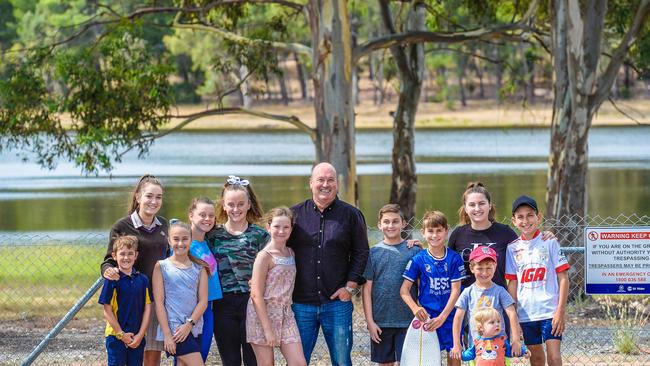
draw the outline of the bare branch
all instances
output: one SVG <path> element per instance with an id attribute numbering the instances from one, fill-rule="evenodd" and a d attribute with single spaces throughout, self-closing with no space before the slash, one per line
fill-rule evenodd
<path id="1" fill-rule="evenodd" d="M 622 110 L 617 104 L 611 97 L 608 97 L 609 102 L 610 102 L 615 109 L 620 113 L 629 119 L 633 121 L 639 125 L 648 125 L 650 124 L 643 123 L 633 117 L 629 114 Z"/>
<path id="2" fill-rule="evenodd" d="M 121 159 L 127 153 L 140 144 L 153 141 L 180 130 L 189 124 L 195 121 L 205 117 L 220 115 L 237 114 L 245 114 L 267 119 L 286 122 L 292 124 L 300 130 L 307 133 L 315 145 L 316 141 L 316 130 L 310 127 L 296 116 L 277 115 L 243 108 L 217 108 L 186 115 L 166 115 L 165 118 L 183 118 L 183 121 L 170 129 L 161 132 L 148 134 L 136 144 L 131 144 L 117 155 L 117 159 Z"/>
<path id="3" fill-rule="evenodd" d="M 550 37 L 547 37 L 538 33 L 533 33 L 532 37 L 536 40 L 541 47 L 550 55 L 551 54 L 551 50 L 549 45 L 550 41 Z"/>
<path id="4" fill-rule="evenodd" d="M 245 74 L 243 78 L 240 78 L 239 82 L 231 88 L 222 93 L 218 96 L 218 106 L 221 107 L 223 106 L 223 99 L 227 96 L 235 92 L 240 90 L 241 87 L 246 81 L 253 73 L 254 72 L 249 70 L 246 75 Z"/>
<path id="5" fill-rule="evenodd" d="M 474 40 L 479 40 L 487 38 L 513 38 L 505 32 L 522 28 L 518 26 L 510 25 L 496 28 L 483 28 L 467 32 L 451 33 L 446 33 L 415 31 L 396 34 L 392 34 L 380 37 L 355 47 L 353 54 L 353 63 L 358 62 L 361 58 L 378 49 L 388 48 L 394 46 L 407 43 L 421 43 L 426 42 L 449 43 L 461 43 Z M 522 39 L 514 37 L 518 40 Z"/>
<path id="6" fill-rule="evenodd" d="M 539 5 L 539 1 L 535 0 L 531 2 L 528 10 L 522 20 L 517 22 L 491 28 L 480 28 L 468 31 L 443 33 L 441 32 L 430 32 L 416 31 L 392 34 L 378 37 L 361 44 L 354 48 L 353 53 L 353 63 L 357 63 L 361 58 L 378 49 L 387 48 L 398 45 L 408 43 L 436 42 L 439 43 L 460 43 L 475 40 L 481 40 L 495 38 L 511 38 L 512 36 L 507 32 L 518 31 L 525 31 L 529 32 L 534 29 L 529 25 Z M 520 36 L 517 40 L 521 40 Z"/>
<path id="7" fill-rule="evenodd" d="M 641 70 L 633 63 L 628 59 L 624 59 L 623 64 L 624 65 L 629 67 L 633 70 L 639 75 L 642 73 L 642 70 Z M 613 55 L 607 52 L 601 52 L 602 55 L 611 59 Z"/>
<path id="8" fill-rule="evenodd" d="M 467 55 L 474 58 L 480 59 L 496 64 L 502 64 L 506 66 L 509 70 L 514 70 L 514 68 L 511 64 L 504 60 L 496 59 L 492 58 L 472 52 L 465 51 L 448 47 L 439 47 L 433 48 L 424 52 L 431 53 L 437 51 L 448 51 L 457 53 Z"/>
<path id="9" fill-rule="evenodd" d="M 302 11 L 305 6 L 301 4 L 285 0 L 219 0 L 221 1 L 216 1 L 206 6 L 207 10 L 220 5 L 235 4 L 249 3 L 258 4 L 275 4 L 280 5 L 291 8 L 298 11 Z"/>
<path id="10" fill-rule="evenodd" d="M 234 114 L 243 114 L 255 116 L 261 118 L 286 122 L 292 124 L 300 130 L 308 134 L 313 141 L 316 142 L 316 130 L 310 127 L 296 116 L 292 115 L 290 116 L 273 114 L 244 108 L 234 107 L 230 108 L 222 108 L 212 109 L 188 115 L 167 115 L 166 118 L 182 118 L 186 119 L 171 129 L 155 135 L 156 138 L 161 137 L 170 133 L 181 129 L 190 123 L 201 118 L 210 116 Z"/>
<path id="11" fill-rule="evenodd" d="M 182 29 L 186 29 L 206 31 L 214 33 L 223 38 L 239 44 L 254 46 L 268 46 L 280 51 L 296 53 L 306 55 L 311 55 L 312 51 L 310 47 L 304 45 L 299 43 L 289 43 L 252 39 L 245 37 L 236 34 L 203 24 L 193 23 L 183 23 L 179 22 L 177 17 L 171 27 Z"/>
<path id="12" fill-rule="evenodd" d="M 388 0 L 379 0 L 379 4 L 381 17 L 388 34 L 396 34 L 396 30 L 391 13 Z M 408 62 L 405 51 L 398 43 L 389 48 L 400 70 L 408 70 Z"/>
<path id="13" fill-rule="evenodd" d="M 612 85 L 617 75 L 621 65 L 630 48 L 636 40 L 645 23 L 650 15 L 650 0 L 642 0 L 638 7 L 631 25 L 624 37 L 612 54 L 607 68 L 598 80 L 596 93 L 594 95 L 593 105 L 600 105 L 608 96 Z"/>

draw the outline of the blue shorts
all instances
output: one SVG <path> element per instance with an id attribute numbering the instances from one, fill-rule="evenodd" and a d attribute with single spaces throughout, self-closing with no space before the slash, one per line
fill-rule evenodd
<path id="1" fill-rule="evenodd" d="M 545 319 L 540 321 L 522 322 L 520 324 L 522 329 L 525 345 L 536 345 L 544 343 L 548 340 L 555 339 L 562 340 L 562 336 L 554 336 L 552 333 L 552 319 Z"/>
<path id="2" fill-rule="evenodd" d="M 127 346 L 119 339 L 112 335 L 105 338 L 105 342 L 107 351 L 107 366 L 121 366 L 125 365 L 132 366 L 141 366 L 143 363 L 144 351 L 146 342 L 144 338 L 142 340 L 139 346 L 134 349 Z"/>
<path id="3" fill-rule="evenodd" d="M 455 315 L 455 309 L 453 309 L 446 319 L 442 326 L 437 329 L 436 330 L 437 335 L 441 351 L 450 351 L 453 347 L 453 334 L 452 330 L 453 326 L 453 319 Z M 431 311 L 430 309 L 426 309 L 429 314 L 431 318 L 437 317 L 441 313 Z"/>
<path id="4" fill-rule="evenodd" d="M 382 333 L 380 334 L 381 342 L 377 343 L 371 340 L 371 361 L 377 363 L 388 363 L 399 362 L 401 358 L 401 354 L 406 334 L 408 328 L 382 328 Z"/>
<path id="5" fill-rule="evenodd" d="M 196 353 L 200 353 L 201 349 L 201 335 L 195 337 L 190 333 L 184 341 L 176 344 L 176 354 L 172 355 L 166 352 L 168 357 L 173 356 L 177 356 L 175 357 L 182 356 L 187 354 Z"/>

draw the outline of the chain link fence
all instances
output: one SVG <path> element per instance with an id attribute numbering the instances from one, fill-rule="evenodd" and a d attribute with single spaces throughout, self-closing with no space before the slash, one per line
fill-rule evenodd
<path id="1" fill-rule="evenodd" d="M 28 235 L 20 234 L 2 234 L 0 238 L 0 365 L 20 365 L 27 360 L 34 349 L 90 288 L 97 284 L 100 263 L 106 250 L 107 234 Z M 565 365 L 650 365 L 650 296 L 586 296 L 583 291 L 584 259 L 582 235 L 586 226 L 650 226 L 650 216 L 620 215 L 616 217 L 572 217 L 545 221 L 544 228 L 555 233 L 571 263 L 570 278 L 572 283 L 562 350 Z M 80 309 L 62 329 L 35 357 L 34 365 L 102 365 L 106 363 L 102 309 L 97 303 L 98 293 L 91 292 L 89 302 L 79 304 Z M 359 296 L 355 300 L 352 361 L 354 365 L 371 365 L 369 339 Z M 311 360 L 313 365 L 330 365 L 327 347 L 321 335 Z M 215 344 L 206 364 L 215 365 L 220 364 Z M 381 240 L 381 232 L 371 228 L 369 235 L 371 244 Z M 527 361 L 518 360 L 512 364 L 527 365 Z M 281 355 L 277 354 L 278 364 L 284 364 Z M 163 365 L 172 365 L 171 361 L 163 358 Z M 420 237 L 416 230 L 413 237 Z M 509 222 L 509 217 L 501 222 Z"/>

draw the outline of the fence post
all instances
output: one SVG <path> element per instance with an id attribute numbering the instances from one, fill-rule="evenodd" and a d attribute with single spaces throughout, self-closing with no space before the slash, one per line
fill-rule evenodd
<path id="1" fill-rule="evenodd" d="M 22 364 L 22 366 L 28 366 L 32 364 L 51 340 L 57 336 L 60 332 L 69 322 L 93 296 L 103 283 L 103 277 L 100 276 L 95 282 L 56 325 L 32 351 Z"/>

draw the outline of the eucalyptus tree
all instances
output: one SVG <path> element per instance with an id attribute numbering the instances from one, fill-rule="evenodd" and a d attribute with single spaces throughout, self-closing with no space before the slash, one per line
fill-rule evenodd
<path id="1" fill-rule="evenodd" d="M 650 0 L 630 1 L 618 1 L 596 0 L 584 2 L 577 0 L 552 0 L 550 5 L 551 33 L 551 49 L 553 61 L 554 79 L 554 96 L 546 203 L 548 216 L 567 221 L 567 226 L 585 216 L 587 200 L 588 137 L 593 118 L 604 101 L 608 100 L 611 89 L 626 58 L 631 53 L 638 53 L 637 44 L 646 45 L 650 36 L 649 18 L 650 14 Z M 612 7 L 613 12 L 608 12 L 608 5 Z"/>
<path id="2" fill-rule="evenodd" d="M 492 2 L 492 9 L 478 11 L 476 2 L 450 1 L 443 4 L 418 0 L 405 4 L 393 5 L 399 8 L 397 14 L 404 14 L 404 19 L 394 16 L 389 0 L 379 0 L 380 13 L 386 34 L 384 38 L 389 40 L 397 39 L 374 49 L 389 48 L 397 67 L 399 79 L 399 95 L 396 110 L 393 116 L 392 176 L 390 195 L 390 202 L 397 203 L 401 206 L 408 222 L 415 216 L 416 208 L 417 178 L 414 146 L 416 116 L 421 94 L 425 67 L 424 44 L 429 43 L 448 45 L 457 45 L 469 42 L 493 39 L 518 40 L 522 38 L 521 32 L 529 29 L 539 4 L 532 0 L 524 12 L 512 6 L 506 6 L 507 11 L 497 16 L 498 1 Z M 470 19 L 471 10 L 476 10 L 483 20 L 476 16 Z M 369 40 L 368 45 L 377 44 L 383 37 L 379 37 L 375 40 Z M 509 21 L 504 21 L 498 18 L 505 18 L 504 14 L 509 15 Z M 520 13 L 522 17 L 515 21 L 515 17 Z"/>
<path id="3" fill-rule="evenodd" d="M 64 27 L 66 35 L 35 49 L 28 58 L 17 57 L 10 76 L 0 82 L 0 114 L 4 146 L 28 145 L 36 151 L 42 164 L 52 165 L 56 156 L 64 156 L 82 166 L 85 171 L 95 172 L 98 168 L 110 170 L 112 163 L 130 149 L 137 149 L 140 155 L 146 154 L 151 142 L 171 131 L 159 132 L 173 116 L 183 119 L 173 129 L 178 129 L 199 118 L 230 113 L 243 113 L 289 122 L 307 133 L 315 144 L 316 160 L 332 162 L 339 174 L 342 197 L 351 202 L 356 202 L 356 161 L 354 141 L 355 128 L 352 83 L 353 68 L 359 60 L 373 51 L 397 46 L 427 42 L 456 42 L 502 34 L 505 28 L 482 28 L 461 33 L 452 33 L 409 30 L 379 36 L 352 46 L 348 0 L 321 0 L 217 1 L 195 0 L 155 3 L 151 6 L 116 8 L 94 3 L 83 6 L 84 1 L 76 0 L 86 18 Z M 211 33 L 223 39 L 227 52 L 241 63 L 257 67 L 261 74 L 270 71 L 276 51 L 297 53 L 309 58 L 314 94 L 315 128 L 308 126 L 296 116 L 280 116 L 252 110 L 220 106 L 197 113 L 181 116 L 170 113 L 173 100 L 170 93 L 168 61 L 164 55 L 155 54 L 138 40 L 144 38 L 142 32 L 152 27 L 165 27 Z M 250 14 L 261 7 L 277 7 L 285 10 L 249 30 L 238 27 Z M 290 23 L 303 15 L 310 35 L 310 44 L 285 39 Z M 87 45 L 71 51 L 62 48 L 67 45 L 80 43 L 90 37 Z M 142 100 L 122 100 L 135 95 L 147 96 Z M 59 93 L 52 94 L 52 84 L 59 87 Z M 68 121 L 62 121 L 62 115 L 70 116 Z"/>

